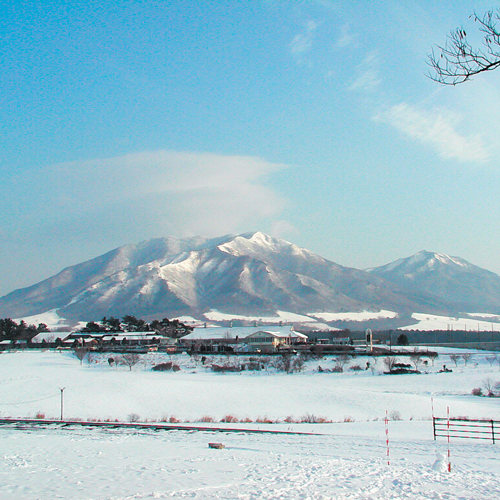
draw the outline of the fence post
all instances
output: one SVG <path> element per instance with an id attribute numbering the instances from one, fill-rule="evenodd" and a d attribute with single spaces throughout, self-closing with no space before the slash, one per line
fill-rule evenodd
<path id="1" fill-rule="evenodd" d="M 386 439 L 387 455 L 387 464 L 389 467 L 390 463 L 390 454 L 389 441 L 388 422 L 388 412 L 386 409 L 385 426 Z"/>
<path id="2" fill-rule="evenodd" d="M 494 422 L 495 421 L 491 420 L 491 424 L 492 438 L 493 444 L 495 444 L 495 435 Z"/>
<path id="3" fill-rule="evenodd" d="M 449 407 L 447 407 L 447 431 L 448 451 L 448 472 L 451 472 L 450 450 L 450 416 Z"/>
<path id="4" fill-rule="evenodd" d="M 433 416 L 433 431 L 434 439 L 436 442 L 436 417 Z"/>

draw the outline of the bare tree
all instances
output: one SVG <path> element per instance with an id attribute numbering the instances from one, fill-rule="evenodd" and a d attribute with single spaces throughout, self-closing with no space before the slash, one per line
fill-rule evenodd
<path id="1" fill-rule="evenodd" d="M 336 372 L 343 372 L 344 368 L 347 363 L 349 359 L 349 356 L 345 354 L 341 354 L 341 355 L 335 358 L 334 359 L 335 363 L 334 370 Z"/>
<path id="2" fill-rule="evenodd" d="M 486 391 L 487 395 L 487 396 L 492 397 L 496 394 L 494 394 L 495 383 L 489 378 L 486 378 L 488 379 L 483 380 L 483 386 Z"/>
<path id="3" fill-rule="evenodd" d="M 414 366 L 416 371 L 418 371 L 418 368 L 422 360 L 422 353 L 415 351 L 410 356 L 410 360 L 411 362 Z"/>
<path id="4" fill-rule="evenodd" d="M 396 358 L 394 357 L 385 357 L 383 360 L 384 364 L 388 370 L 389 372 L 393 370 L 396 363 Z"/>
<path id="5" fill-rule="evenodd" d="M 476 22 L 483 37 L 483 48 L 475 47 L 469 42 L 465 29 L 461 27 L 451 31 L 447 38 L 446 43 L 442 46 L 436 46 L 428 56 L 428 63 L 432 69 L 428 76 L 433 80 L 444 85 L 456 85 L 471 79 L 471 77 L 480 73 L 493 70 L 500 66 L 500 32 L 496 25 L 500 18 L 500 8 L 495 11 L 488 11 L 481 17 L 475 13 L 468 16 Z"/>
<path id="6" fill-rule="evenodd" d="M 470 353 L 466 353 L 461 356 L 464 361 L 465 365 L 466 366 L 468 362 L 473 356 L 474 355 Z"/>
<path id="7" fill-rule="evenodd" d="M 458 354 L 450 354 L 450 358 L 454 363 L 457 368 L 458 360 L 462 357 Z"/>
<path id="8" fill-rule="evenodd" d="M 126 353 L 121 356 L 120 362 L 124 364 L 129 367 L 130 372 L 131 371 L 133 366 L 135 366 L 140 360 L 140 355 L 136 353 Z"/>
<path id="9" fill-rule="evenodd" d="M 74 351 L 74 355 L 80 360 L 80 364 L 84 364 L 83 363 L 84 358 L 88 355 L 89 351 L 89 349 L 85 347 L 76 347 L 72 350 Z"/>
<path id="10" fill-rule="evenodd" d="M 489 363 L 491 368 L 496 359 L 497 359 L 497 355 L 492 355 L 494 356 L 486 356 L 485 358 Z"/>
<path id="11" fill-rule="evenodd" d="M 432 366 L 434 366 L 435 360 L 438 356 L 438 353 L 434 351 L 428 351 L 426 354 L 426 356 L 430 358 L 432 363 Z"/>

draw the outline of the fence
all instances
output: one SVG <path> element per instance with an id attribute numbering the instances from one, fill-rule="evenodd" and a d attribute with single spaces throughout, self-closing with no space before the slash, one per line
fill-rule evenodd
<path id="1" fill-rule="evenodd" d="M 476 439 L 491 440 L 494 445 L 496 440 L 500 433 L 500 421 L 490 420 L 479 420 L 460 418 L 443 418 L 433 417 L 433 421 L 434 441 L 437 437 L 454 438 L 461 438 Z"/>

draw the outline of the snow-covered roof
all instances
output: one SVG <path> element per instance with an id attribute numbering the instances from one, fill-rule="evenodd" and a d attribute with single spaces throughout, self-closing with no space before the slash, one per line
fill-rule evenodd
<path id="1" fill-rule="evenodd" d="M 306 338 L 306 336 L 294 331 L 291 326 L 275 326 L 266 328 L 265 330 L 261 327 L 224 327 L 202 328 L 196 328 L 189 334 L 183 337 L 182 340 L 192 341 L 195 340 L 220 340 L 225 339 L 229 340 L 238 338 L 239 339 L 243 339 L 252 334 L 260 331 L 271 331 L 281 337 L 286 337 L 290 336 L 295 337 Z"/>
<path id="2" fill-rule="evenodd" d="M 113 337 L 117 340 L 121 340 L 125 338 L 129 340 L 136 339 L 143 339 L 157 337 L 161 337 L 161 335 L 154 331 L 146 331 L 144 332 L 73 332 L 64 339 L 64 341 L 68 341 L 76 339 L 86 339 L 84 340 L 96 339 L 111 340 Z"/>
<path id="3" fill-rule="evenodd" d="M 252 333 L 246 336 L 245 338 L 252 336 L 261 335 L 265 335 L 272 336 L 276 338 L 294 338 L 307 339 L 307 336 L 299 332 L 290 329 L 290 330 L 286 332 L 282 332 L 269 330 L 259 330 Z"/>

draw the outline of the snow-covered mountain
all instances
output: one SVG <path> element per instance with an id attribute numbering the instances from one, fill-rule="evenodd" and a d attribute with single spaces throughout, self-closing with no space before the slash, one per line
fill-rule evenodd
<path id="1" fill-rule="evenodd" d="M 400 259 L 389 264 L 367 270 L 372 274 L 394 283 L 412 293 L 426 294 L 433 297 L 438 301 L 448 302 L 450 311 L 500 313 L 500 276 L 494 273 L 474 265 L 461 258 L 425 251 L 421 251 L 410 257 Z"/>
<path id="2" fill-rule="evenodd" d="M 145 318 L 187 315 L 202 318 L 205 312 L 216 310 L 229 314 L 251 316 L 274 316 L 278 310 L 302 314 L 318 312 L 341 312 L 385 309 L 400 312 L 428 311 L 437 312 L 444 311 L 447 306 L 443 301 L 429 298 L 425 293 L 415 293 L 381 278 L 377 274 L 340 266 L 292 243 L 257 232 L 240 235 L 209 239 L 199 237 L 180 239 L 173 237 L 149 240 L 136 245 L 126 245 L 89 261 L 67 268 L 56 275 L 33 286 L 15 291 L 0 299 L 0 317 L 26 317 L 58 308 L 60 315 L 73 321 L 88 321 L 111 315 L 119 317 L 130 314 Z"/>

